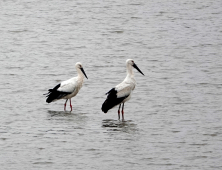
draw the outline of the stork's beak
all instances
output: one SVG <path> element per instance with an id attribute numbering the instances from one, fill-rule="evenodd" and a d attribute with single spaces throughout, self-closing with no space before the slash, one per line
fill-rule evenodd
<path id="1" fill-rule="evenodd" d="M 140 69 L 139 69 L 135 63 L 134 62 L 133 67 L 139 71 L 142 75 L 144 75 Z"/>
<path id="2" fill-rule="evenodd" d="M 87 79 L 88 79 L 88 78 L 83 68 L 80 68 L 83 73 Z"/>

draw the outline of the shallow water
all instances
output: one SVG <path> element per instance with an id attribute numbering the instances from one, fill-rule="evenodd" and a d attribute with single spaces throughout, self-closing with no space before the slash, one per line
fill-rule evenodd
<path id="1" fill-rule="evenodd" d="M 93 2 L 84 0 L 78 1 L 59 0 L 52 1 L 32 0 L 16 1 L 1 1 L 0 30 L 1 34 L 0 53 L 0 88 L 1 92 L 0 103 L 1 112 L 0 127 L 0 169 L 128 169 L 162 169 L 166 170 L 187 169 L 197 170 L 222 169 L 222 149 L 221 145 L 222 137 L 221 103 L 222 95 L 222 83 L 221 79 L 222 71 L 222 22 L 221 1 L 168 1 L 126 0 L 122 1 L 112 0 Z M 117 108 L 112 109 L 106 114 L 102 113 L 101 106 L 106 97 L 105 93 L 124 79 L 126 74 L 125 60 L 132 57 L 145 76 L 135 70 L 137 85 L 132 97 L 125 105 L 125 121 L 118 121 Z M 77 61 L 81 61 L 89 79 L 85 79 L 84 86 L 76 97 L 72 99 L 74 111 L 70 112 L 63 112 L 64 101 L 58 101 L 47 105 L 42 94 L 60 82 L 76 75 L 76 71 L 74 66 Z"/>

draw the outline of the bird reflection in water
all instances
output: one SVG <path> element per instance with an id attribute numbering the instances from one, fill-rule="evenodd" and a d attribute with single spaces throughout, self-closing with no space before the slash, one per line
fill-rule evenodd
<path id="1" fill-rule="evenodd" d="M 120 121 L 112 119 L 106 119 L 102 121 L 102 127 L 106 128 L 108 132 L 109 131 L 120 131 L 129 133 L 134 132 L 138 131 L 137 130 L 137 125 L 132 122 L 132 120 L 122 121 Z"/>
<path id="2" fill-rule="evenodd" d="M 48 117 L 51 121 L 51 119 L 56 120 L 68 120 L 74 122 L 80 123 L 81 122 L 87 121 L 87 120 L 88 116 L 87 118 L 86 113 L 82 113 L 78 112 L 74 114 L 75 113 L 70 114 L 70 112 L 58 111 L 56 111 L 48 110 Z"/>

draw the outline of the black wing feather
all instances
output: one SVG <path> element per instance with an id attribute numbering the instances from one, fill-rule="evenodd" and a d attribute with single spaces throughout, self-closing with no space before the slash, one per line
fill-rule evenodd
<path id="1" fill-rule="evenodd" d="M 115 106 L 121 103 L 124 99 L 128 97 L 129 95 L 119 98 L 117 98 L 117 90 L 116 92 L 115 88 L 112 88 L 109 92 L 105 93 L 108 94 L 107 98 L 104 103 L 103 102 L 102 108 L 101 108 L 104 113 L 107 113 L 108 111 L 109 110 Z"/>
<path id="2" fill-rule="evenodd" d="M 50 89 L 47 91 L 49 92 L 43 95 L 46 95 L 47 99 L 46 100 L 47 103 L 51 103 L 53 100 L 60 99 L 72 93 L 68 92 L 64 92 L 58 91 L 57 90 L 60 86 L 62 84 L 58 84 L 58 85 L 53 88 L 54 89 Z"/>

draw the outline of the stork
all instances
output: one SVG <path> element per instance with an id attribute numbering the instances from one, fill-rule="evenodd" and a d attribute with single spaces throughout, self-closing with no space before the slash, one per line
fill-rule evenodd
<path id="1" fill-rule="evenodd" d="M 130 99 L 131 97 L 132 92 L 134 89 L 136 85 L 136 81 L 135 80 L 133 71 L 133 67 L 139 71 L 142 75 L 144 75 L 140 69 L 138 68 L 133 59 L 127 59 L 126 61 L 127 75 L 123 82 L 119 84 L 106 93 L 106 95 L 108 95 L 101 108 L 104 113 L 107 113 L 108 111 L 109 110 L 118 105 L 119 105 L 118 114 L 118 119 L 120 119 L 120 115 L 121 103 L 122 105 L 122 120 L 124 120 L 124 103 Z"/>
<path id="2" fill-rule="evenodd" d="M 48 90 L 48 93 L 44 94 L 47 97 L 46 102 L 49 103 L 62 99 L 64 99 L 66 100 L 64 106 L 64 111 L 66 111 L 66 104 L 69 98 L 70 102 L 70 107 L 72 112 L 72 109 L 71 98 L 77 95 L 77 94 L 81 88 L 83 84 L 84 75 L 88 80 L 88 78 L 85 72 L 81 63 L 79 62 L 78 61 L 75 65 L 75 67 L 77 71 L 78 74 L 77 77 L 74 77 L 60 83 L 53 88 Z"/>

